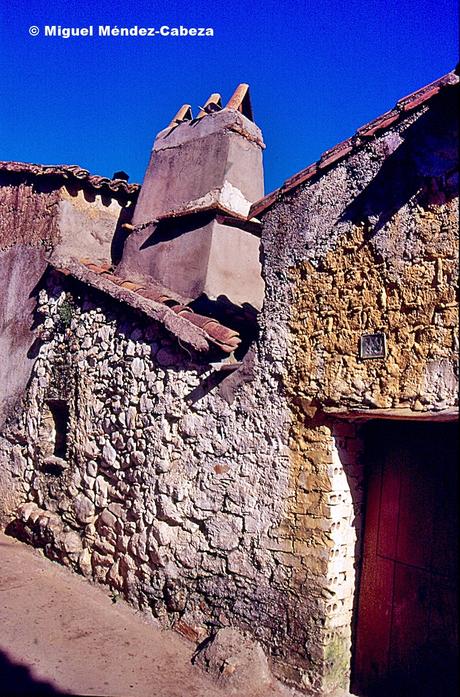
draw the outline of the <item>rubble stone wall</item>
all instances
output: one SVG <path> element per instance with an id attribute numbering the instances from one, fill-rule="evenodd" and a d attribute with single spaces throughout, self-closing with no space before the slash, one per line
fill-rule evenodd
<path id="1" fill-rule="evenodd" d="M 206 386 L 212 369 L 207 361 L 182 347 L 160 327 L 115 302 L 53 273 L 39 297 L 41 347 L 35 364 L 22 415 L 5 433 L 4 450 L 16 455 L 13 475 L 22 481 L 23 504 L 9 515 L 9 531 L 44 549 L 47 555 L 106 585 L 138 606 L 150 607 L 154 615 L 199 642 L 215 627 L 233 624 L 250 630 L 272 655 L 276 672 L 303 684 L 315 683 L 319 658 L 304 655 L 314 599 L 303 597 L 306 589 L 297 583 L 294 567 L 285 565 L 281 551 L 288 544 L 299 568 L 309 571 L 300 558 L 302 551 L 285 540 L 277 528 L 287 515 L 287 501 L 292 499 L 285 405 L 279 376 L 253 357 L 254 380 L 234 386 L 235 399 L 221 397 L 225 381 L 210 390 Z M 58 404 L 68 404 L 69 418 L 65 457 L 50 453 L 56 428 L 50 427 L 50 416 Z"/>
<path id="2" fill-rule="evenodd" d="M 454 241 L 456 230 L 455 132 L 445 117 L 453 112 L 449 96 L 442 96 L 362 147 L 360 151 L 281 199 L 265 216 L 262 242 L 266 293 L 260 320 L 260 337 L 246 356 L 241 370 L 216 381 L 210 356 L 200 356 L 179 343 L 161 327 L 104 296 L 54 273 L 40 294 L 41 344 L 19 421 L 11 421 L 0 447 L 10 478 L 19 480 L 21 507 L 4 511 L 10 530 L 44 549 L 46 554 L 103 583 L 197 641 L 226 623 L 249 629 L 270 653 L 275 672 L 313 694 L 347 686 L 350 666 L 352 618 L 356 597 L 364 490 L 360 439 L 358 427 L 328 413 L 328 409 L 404 408 L 412 414 L 433 414 L 455 405 Z M 362 361 L 357 353 L 360 336 L 379 331 L 387 335 L 387 357 Z M 65 457 L 56 436 L 69 412 Z"/>
<path id="3" fill-rule="evenodd" d="M 6 472 L 21 485 L 22 500 L 4 514 L 10 532 L 43 549 L 47 555 L 106 585 L 138 606 L 151 608 L 154 615 L 198 642 L 219 626 L 231 624 L 250 630 L 271 655 L 275 673 L 313 692 L 323 690 L 326 665 L 343 686 L 347 682 L 349 651 L 349 621 L 353 599 L 353 534 L 341 537 L 340 525 L 355 525 L 356 513 L 341 458 L 346 449 L 345 425 L 329 420 L 307 424 L 302 439 L 304 458 L 293 458 L 289 440 L 289 420 L 279 362 L 260 353 L 246 356 L 245 363 L 252 363 L 252 381 L 238 383 L 237 372 L 212 388 L 207 387 L 212 370 L 208 361 L 181 346 L 161 328 L 131 310 L 53 272 L 39 295 L 41 345 L 20 420 L 6 429 L 3 447 Z M 344 652 L 331 655 L 326 641 L 340 633 L 348 642 Z M 57 453 L 58 433 L 67 412 L 66 453 Z M 325 629 L 325 615 L 341 617 L 339 621 Z M 61 408 L 61 421 L 52 417 Z M 227 389 L 226 380 L 234 382 L 232 390 Z"/>
<path id="4" fill-rule="evenodd" d="M 289 327 L 288 373 L 292 393 L 310 404 L 333 408 L 404 408 L 417 412 L 439 411 L 457 405 L 458 357 L 457 277 L 458 273 L 458 125 L 452 117 L 457 90 L 451 88 L 425 108 L 372 141 L 315 180 L 288 195 L 265 215 L 263 240 L 267 286 L 271 286 L 273 298 L 291 309 L 284 317 Z M 358 350 L 361 336 L 381 332 L 386 335 L 387 355 L 382 359 L 362 360 Z"/>
<path id="5" fill-rule="evenodd" d="M 285 194 L 264 216 L 263 248 L 266 295 L 262 319 L 266 358 L 273 361 L 283 375 L 290 416 L 291 489 L 294 493 L 284 534 L 305 559 L 304 595 L 317 597 L 316 611 L 309 600 L 311 622 L 320 619 L 309 631 L 306 653 L 320 650 L 322 688 L 343 684 L 350 666 L 351 623 L 357 596 L 364 478 L 359 431 L 350 423 L 327 420 L 334 411 L 348 416 L 352 410 L 402 413 L 415 418 L 457 409 L 458 372 L 457 261 L 458 227 L 458 126 L 453 118 L 456 87 L 362 146 L 360 150 L 290 193 Z M 380 332 L 386 334 L 386 357 L 363 360 L 358 351 L 361 336 Z M 288 567 L 290 560 L 287 553 L 282 562 Z"/>
<path id="6" fill-rule="evenodd" d="M 2 290 L 0 300 L 0 354 L 3 358 L 0 367 L 0 426 L 15 408 L 27 384 L 35 355 L 34 350 L 34 290 L 41 278 L 53 253 L 83 257 L 91 256 L 94 260 L 119 261 L 126 233 L 122 225 L 132 217 L 132 202 L 119 198 L 69 185 L 65 186 L 52 177 L 41 177 L 11 172 L 0 175 L 0 280 Z"/>

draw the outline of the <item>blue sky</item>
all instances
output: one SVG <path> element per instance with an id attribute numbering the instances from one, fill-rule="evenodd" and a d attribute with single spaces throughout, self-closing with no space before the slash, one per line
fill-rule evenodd
<path id="1" fill-rule="evenodd" d="M 317 158 L 321 152 L 352 134 L 359 126 L 393 106 L 398 99 L 454 68 L 458 58 L 457 3 L 452 0 L 282 0 L 230 0 L 125 1 L 115 0 L 7 0 L 0 11 L 0 159 L 56 164 L 78 164 L 106 177 L 123 168 L 133 181 L 142 181 L 154 135 L 166 125 L 182 103 L 191 103 L 195 111 L 216 90 L 227 100 L 239 82 L 250 82 L 255 120 L 262 129 L 266 143 L 265 170 L 267 192 Z M 97 26 L 180 26 L 213 27 L 214 37 L 177 38 L 169 37 L 92 37 L 63 39 L 43 36 L 45 24 L 69 27 Z M 30 25 L 39 26 L 39 36 L 29 36 Z"/>

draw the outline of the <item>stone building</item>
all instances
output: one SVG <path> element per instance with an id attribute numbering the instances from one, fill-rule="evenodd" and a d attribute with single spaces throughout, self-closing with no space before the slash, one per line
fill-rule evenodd
<path id="1" fill-rule="evenodd" d="M 43 549 L 46 555 L 109 587 L 198 643 L 230 624 L 261 642 L 277 675 L 313 695 L 328 694 L 341 687 L 362 695 L 450 694 L 456 659 L 456 531 L 457 305 L 456 301 L 458 204 L 457 121 L 458 77 L 453 72 L 411 95 L 263 199 L 262 134 L 253 121 L 248 88 L 242 84 L 225 107 L 214 93 L 195 119 L 187 104 L 157 137 L 142 187 L 130 184 L 121 171 L 110 181 L 77 168 L 0 163 L 1 334 L 0 457 L 1 517 L 6 530 Z"/>

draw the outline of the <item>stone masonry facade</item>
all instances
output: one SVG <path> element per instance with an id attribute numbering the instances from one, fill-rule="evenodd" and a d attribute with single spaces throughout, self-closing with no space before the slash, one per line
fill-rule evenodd
<path id="1" fill-rule="evenodd" d="M 305 464 L 294 470 L 287 438 L 288 428 L 279 373 L 267 374 L 266 363 L 257 355 L 251 358 L 252 382 L 239 384 L 233 399 L 199 390 L 209 373 L 209 365 L 199 356 L 179 347 L 162 328 L 127 310 L 123 314 L 113 302 L 71 284 L 55 271 L 39 294 L 40 336 L 42 343 L 35 365 L 22 415 L 4 435 L 3 452 L 10 451 L 15 481 L 19 482 L 23 501 L 9 530 L 42 549 L 49 556 L 104 584 L 142 608 L 150 607 L 154 615 L 198 642 L 218 627 L 233 623 L 251 630 L 273 656 L 275 671 L 287 680 L 317 690 L 328 687 L 318 678 L 326 661 L 335 677 L 342 674 L 350 639 L 348 629 L 352 610 L 355 512 L 342 460 L 353 469 L 357 491 L 360 485 L 355 463 L 354 426 L 335 422 L 306 431 L 304 449 Z M 48 406 L 59 402 L 68 405 L 67 445 L 62 457 L 49 456 Z M 333 653 L 337 632 L 346 643 L 345 656 Z M 341 525 L 351 528 L 349 534 L 341 532 Z M 313 646 L 306 657 L 305 646 Z"/>
<path id="2" fill-rule="evenodd" d="M 307 182 L 281 194 L 267 210 L 261 210 L 264 302 L 253 338 L 231 370 L 218 349 L 200 350 L 179 338 L 163 323 L 70 275 L 49 266 L 36 290 L 36 351 L 27 388 L 0 435 L 2 519 L 8 531 L 44 550 L 45 555 L 110 588 L 199 644 L 229 624 L 247 632 L 262 644 L 277 675 L 315 696 L 349 686 L 354 622 L 358 595 L 366 483 L 363 429 L 371 418 L 450 418 L 457 408 L 458 348 L 455 286 L 457 269 L 458 187 L 455 128 L 449 116 L 455 88 L 446 89 Z M 385 335 L 386 355 L 366 361 L 359 353 L 360 337 L 378 332 Z"/>

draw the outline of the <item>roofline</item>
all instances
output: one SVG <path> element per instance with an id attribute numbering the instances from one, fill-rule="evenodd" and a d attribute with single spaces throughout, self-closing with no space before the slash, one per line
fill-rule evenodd
<path id="1" fill-rule="evenodd" d="M 96 175 L 92 175 L 88 170 L 82 168 L 77 165 L 43 165 L 31 163 L 8 161 L 0 161 L 0 173 L 4 173 L 22 175 L 34 177 L 56 177 L 60 179 L 64 182 L 67 181 L 84 185 L 98 192 L 106 192 L 115 197 L 122 196 L 125 198 L 132 199 L 136 197 L 140 190 L 140 184 L 130 183 L 123 179 L 112 179 Z"/>
<path id="2" fill-rule="evenodd" d="M 386 112 L 370 122 L 360 127 L 353 136 L 341 142 L 332 148 L 324 152 L 318 160 L 289 178 L 278 188 L 253 204 L 250 209 L 248 218 L 258 217 L 265 213 L 279 200 L 287 193 L 292 191 L 316 175 L 321 174 L 334 164 L 343 159 L 351 153 L 356 151 L 374 135 L 385 130 L 390 126 L 400 121 L 409 113 L 428 102 L 444 88 L 459 83 L 459 78 L 455 71 L 452 71 L 433 82 L 399 100 L 393 109 Z"/>
<path id="3" fill-rule="evenodd" d="M 222 324 L 215 319 L 194 312 L 190 306 L 181 303 L 177 296 L 169 290 L 147 280 L 133 281 L 116 275 L 108 263 L 96 264 L 87 259 L 79 259 L 56 255 L 49 262 L 50 266 L 64 275 L 69 275 L 85 285 L 100 291 L 120 302 L 123 302 L 163 325 L 173 335 L 199 352 L 210 351 L 210 343 L 226 354 L 230 354 L 242 343 L 238 332 Z"/>

